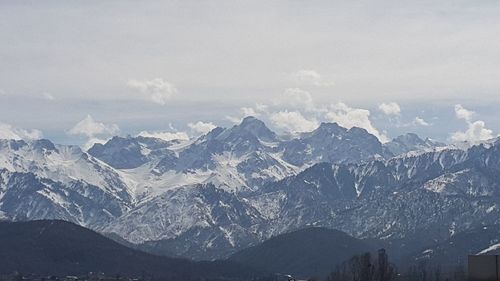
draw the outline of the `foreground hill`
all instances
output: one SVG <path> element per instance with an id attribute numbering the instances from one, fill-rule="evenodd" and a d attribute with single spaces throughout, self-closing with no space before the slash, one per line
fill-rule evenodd
<path id="1" fill-rule="evenodd" d="M 313 276 L 324 277 L 335 268 L 335 266 L 355 255 L 375 250 L 376 246 L 363 240 L 354 238 L 341 231 L 333 230 L 322 228 L 308 228 L 296 231 L 274 237 L 258 245 L 243 250 L 231 256 L 229 260 L 238 262 L 256 267 L 265 269 L 270 272 L 285 274 L 290 274 L 294 276 L 309 277 Z"/>
<path id="2" fill-rule="evenodd" d="M 125 247 L 95 232 L 68 222 L 53 220 L 44 220 L 42 221 L 20 222 L 0 222 L 0 274 L 11 273 L 15 271 L 45 275 L 78 275 L 93 272 L 102 272 L 109 276 L 122 275 L 131 276 L 152 275 L 164 279 L 219 278 L 241 278 L 254 276 L 254 272 L 237 264 L 230 262 L 194 262 L 182 259 L 177 259 L 152 255 Z"/>

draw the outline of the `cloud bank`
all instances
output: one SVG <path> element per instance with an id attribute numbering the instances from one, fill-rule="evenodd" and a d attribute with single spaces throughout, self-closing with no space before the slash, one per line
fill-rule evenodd
<path id="1" fill-rule="evenodd" d="M 466 121 L 470 121 L 475 113 L 472 111 L 466 109 L 460 104 L 456 104 L 454 108 L 456 117 L 459 119 L 462 119 Z"/>
<path id="2" fill-rule="evenodd" d="M 328 81 L 324 79 L 322 75 L 320 75 L 317 71 L 310 69 L 303 69 L 295 72 L 291 74 L 291 76 L 292 80 L 298 84 L 307 85 L 311 85 L 321 87 L 327 87 L 335 85 L 332 81 Z"/>
<path id="3" fill-rule="evenodd" d="M 4 139 L 25 140 L 32 140 L 39 139 L 43 138 L 43 134 L 40 130 L 34 129 L 28 130 L 26 129 L 16 128 L 11 125 L 6 123 L 0 122 L 0 139 Z"/>
<path id="4" fill-rule="evenodd" d="M 426 121 L 422 118 L 417 116 L 417 118 L 416 116 L 413 123 L 414 125 L 425 126 L 430 126 L 431 124 Z"/>
<path id="5" fill-rule="evenodd" d="M 117 124 L 106 124 L 99 122 L 95 121 L 91 115 L 87 115 L 84 119 L 80 121 L 76 124 L 67 132 L 69 135 L 73 135 L 80 136 L 86 138 L 86 142 L 82 146 L 82 148 L 87 149 L 91 147 L 96 143 L 103 143 L 107 141 L 111 137 L 121 132 Z"/>
<path id="6" fill-rule="evenodd" d="M 68 132 L 71 135 L 82 135 L 90 138 L 95 136 L 102 135 L 112 135 L 118 133 L 120 130 L 117 124 L 105 124 L 100 122 L 96 122 L 91 115 L 87 115 L 84 119 L 80 121 L 71 128 Z"/>
<path id="7" fill-rule="evenodd" d="M 311 93 L 299 88 L 287 88 L 280 97 L 269 104 L 259 104 L 254 107 L 245 107 L 240 109 L 242 115 L 238 117 L 226 116 L 231 122 L 238 123 L 246 116 L 260 116 L 265 119 L 269 120 L 272 126 L 282 132 L 294 135 L 298 133 L 311 131 L 317 128 L 320 122 L 335 122 L 342 126 L 347 128 L 358 127 L 365 129 L 370 133 L 374 135 L 382 142 L 387 142 L 389 139 L 385 134 L 380 132 L 373 124 L 370 118 L 371 113 L 368 109 L 356 108 L 351 107 L 342 102 L 317 105 Z M 395 103 L 390 103 L 386 106 L 391 114 L 400 113 L 400 107 Z"/>
<path id="8" fill-rule="evenodd" d="M 314 119 L 309 120 L 303 116 L 300 112 L 284 110 L 278 112 L 272 113 L 269 117 L 272 123 L 275 127 L 290 133 L 294 134 L 302 132 L 308 132 L 316 129 L 319 125 L 318 121 Z"/>
<path id="9" fill-rule="evenodd" d="M 386 115 L 391 116 L 395 116 L 400 115 L 401 111 L 401 109 L 399 105 L 395 102 L 390 102 L 386 103 L 381 103 L 378 108 L 382 112 Z"/>
<path id="10" fill-rule="evenodd" d="M 462 105 L 458 104 L 454 106 L 455 114 L 458 119 L 465 120 L 468 128 L 464 131 L 457 131 L 451 135 L 451 140 L 454 142 L 465 142 L 476 143 L 494 138 L 493 131 L 487 128 L 483 120 L 471 121 L 476 112 L 464 108 Z"/>
<path id="11" fill-rule="evenodd" d="M 160 78 L 156 78 L 151 80 L 138 80 L 132 79 L 126 84 L 131 88 L 137 90 L 143 94 L 148 95 L 152 102 L 161 105 L 165 105 L 170 98 L 178 92 L 177 88 L 172 83 Z"/>
<path id="12" fill-rule="evenodd" d="M 205 134 L 217 127 L 211 122 L 205 122 L 199 121 L 195 123 L 188 123 L 188 127 L 195 132 L 201 134 Z"/>
<path id="13" fill-rule="evenodd" d="M 340 102 L 339 103 L 330 105 L 330 109 L 326 115 L 326 116 L 329 121 L 338 123 L 340 126 L 348 128 L 357 127 L 365 129 L 370 133 L 374 135 L 383 143 L 389 141 L 388 137 L 375 128 L 370 119 L 370 111 L 366 109 L 356 108 L 352 108 L 344 103 Z"/>

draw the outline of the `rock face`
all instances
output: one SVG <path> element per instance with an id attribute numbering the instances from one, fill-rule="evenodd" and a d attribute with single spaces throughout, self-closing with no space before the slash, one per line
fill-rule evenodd
<path id="1" fill-rule="evenodd" d="M 399 137 L 387 144 L 381 144 L 376 137 L 359 128 L 346 129 L 334 124 L 323 123 L 315 130 L 292 139 L 283 139 L 267 128 L 262 121 L 249 116 L 240 124 L 227 129 L 217 128 L 195 140 L 168 142 L 152 138 L 115 137 L 103 145 L 95 145 L 87 153 L 74 146 L 53 145 L 49 140 L 25 141 L 0 140 L 0 217 L 13 220 L 52 218 L 68 220 L 102 232 L 116 234 L 151 251 L 200 259 L 210 259 L 226 257 L 235 251 L 279 234 L 309 226 L 321 226 L 340 230 L 359 238 L 403 239 L 423 233 L 431 241 L 444 241 L 456 234 L 478 226 L 499 224 L 500 143 L 493 142 L 464 149 L 446 147 L 411 134 Z"/>
<path id="2" fill-rule="evenodd" d="M 374 161 L 359 165 L 342 165 L 318 164 L 297 175 L 278 182 L 269 184 L 264 191 L 253 200 L 259 201 L 263 197 L 272 197 L 279 198 L 279 203 L 275 204 L 273 213 L 277 221 L 273 226 L 283 227 L 294 225 L 299 225 L 303 222 L 312 222 L 316 225 L 339 229 L 357 237 L 398 238 L 424 231 L 427 235 L 441 239 L 481 223 L 493 224 L 498 223 L 498 209 L 496 202 L 500 193 L 497 176 L 498 172 L 494 167 L 499 155 L 497 146 L 487 147 L 475 147 L 468 151 L 452 150 L 425 153 L 417 156 L 398 157 L 385 161 Z"/>
<path id="3" fill-rule="evenodd" d="M 305 164 L 311 164 L 320 162 L 339 163 L 356 163 L 377 158 L 383 158 L 393 156 L 390 153 L 384 150 L 383 146 L 377 138 L 363 129 L 355 127 L 348 129 L 341 127 L 335 123 L 322 123 L 317 129 L 312 132 L 303 134 L 298 138 L 283 143 L 283 159 L 295 165 L 302 166 Z"/>
<path id="4" fill-rule="evenodd" d="M 130 137 L 125 138 L 119 137 L 114 137 L 105 144 L 96 144 L 89 149 L 88 153 L 93 156 L 101 160 L 111 166 L 117 169 L 131 169 L 136 168 L 158 157 L 164 157 L 164 154 L 169 154 L 168 147 L 174 143 L 165 141 L 159 139 L 143 137 L 139 136 L 134 138 Z"/>
<path id="5" fill-rule="evenodd" d="M 132 207 L 133 195 L 117 171 L 85 153 L 75 146 L 67 146 L 55 145 L 47 140 L 39 140 L 30 142 L 10 140 L 0 140 L 0 217 L 16 220 L 29 220 L 49 218 L 59 218 L 97 229 L 107 224 L 124 214 Z"/>
<path id="6" fill-rule="evenodd" d="M 407 133 L 407 134 L 399 136 L 395 138 L 391 141 L 383 145 L 385 149 L 386 148 L 388 152 L 394 155 L 398 155 L 412 151 L 431 150 L 437 147 L 445 147 L 446 144 L 433 141 L 434 140 L 427 139 L 423 140 L 417 135 L 413 133 Z"/>
<path id="7" fill-rule="evenodd" d="M 92 227 L 97 229 L 111 222 L 125 213 L 128 207 L 118 198 L 106 192 L 102 188 L 87 183 L 83 181 L 74 181 L 66 183 L 56 182 L 49 179 L 40 178 L 31 173 L 22 173 L 16 172 L 12 173 L 2 169 L 0 172 L 0 180 L 1 208 L 3 215 L 14 220 L 34 220 L 48 218 L 57 218 L 87 226 Z"/>

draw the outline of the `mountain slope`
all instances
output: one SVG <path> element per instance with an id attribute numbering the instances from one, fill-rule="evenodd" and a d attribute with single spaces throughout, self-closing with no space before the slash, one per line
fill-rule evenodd
<path id="1" fill-rule="evenodd" d="M 133 192 L 120 175 L 120 172 L 82 151 L 78 146 L 64 145 L 56 145 L 48 140 L 41 139 L 28 141 L 20 140 L 0 140 L 0 167 L 11 172 L 28 173 L 34 174 L 39 178 L 61 183 L 65 185 L 69 185 L 79 181 L 92 186 L 97 187 L 108 196 L 114 197 L 118 201 L 120 201 L 124 210 L 128 208 L 134 200 L 134 196 Z"/>
<path id="2" fill-rule="evenodd" d="M 273 228 L 284 229 L 303 226 L 311 223 L 315 225 L 340 229 L 356 237 L 389 238 L 405 237 L 421 231 L 438 239 L 445 239 L 454 233 L 465 230 L 479 223 L 492 224 L 500 223 L 498 205 L 500 193 L 499 172 L 500 144 L 489 147 L 481 146 L 471 148 L 467 151 L 457 150 L 445 150 L 404 157 L 397 157 L 387 161 L 375 161 L 359 165 L 342 165 L 318 164 L 297 175 L 269 185 L 258 195 L 249 199 L 257 209 L 261 206 L 272 210 Z M 279 198 L 270 201 L 269 198 Z"/>
<path id="3" fill-rule="evenodd" d="M 246 200 L 224 190 L 210 184 L 202 185 L 186 186 L 164 194 L 142 204 L 135 209 L 111 223 L 101 231 L 116 234 L 138 244 L 139 248 L 152 253 L 174 256 L 180 256 L 200 260 L 212 260 L 226 257 L 237 250 L 259 242 L 267 237 L 266 231 L 268 227 L 266 219 L 250 204 Z"/>
<path id="4" fill-rule="evenodd" d="M 70 181 L 66 183 L 57 182 L 50 179 L 42 178 L 32 173 L 16 172 L 12 172 L 0 168 L 0 216 L 12 220 L 60 219 L 77 223 L 81 225 L 96 228 L 109 223 L 124 214 L 127 210 L 127 203 L 123 201 L 119 198 L 97 186 L 92 185 L 80 180 Z"/>
<path id="5" fill-rule="evenodd" d="M 275 273 L 288 274 L 301 277 L 309 277 L 314 276 L 321 277 L 325 276 L 334 269 L 336 265 L 350 258 L 355 255 L 376 250 L 376 247 L 365 241 L 354 238 L 344 233 L 339 231 L 321 228 L 308 228 L 276 236 L 260 244 L 240 251 L 231 256 L 229 260 L 235 261 L 256 267 Z"/>
<path id="6" fill-rule="evenodd" d="M 433 263 L 451 267 L 459 265 L 467 264 L 467 256 L 480 254 L 491 255 L 500 254 L 500 225 L 485 225 L 458 233 L 446 240 L 441 242 L 432 244 L 411 255 L 407 263 L 423 260 L 428 260 Z"/>
<path id="7" fill-rule="evenodd" d="M 186 260 L 155 256 L 125 247 L 92 231 L 64 221 L 32 221 L 30 222 L 0 222 L 0 273 L 4 274 L 16 271 L 44 275 L 79 275 L 91 272 L 103 272 L 108 276 L 125 275 L 132 276 L 153 275 L 157 277 L 172 279 L 186 279 L 200 277 L 206 278 L 223 277 L 229 278 L 253 276 L 256 272 L 234 263 L 226 262 L 207 262 L 197 263 Z"/>

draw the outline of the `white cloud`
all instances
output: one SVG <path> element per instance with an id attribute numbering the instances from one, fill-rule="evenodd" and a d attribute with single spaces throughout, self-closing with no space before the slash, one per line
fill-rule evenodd
<path id="1" fill-rule="evenodd" d="M 256 103 L 255 108 L 256 111 L 259 112 L 266 112 L 268 110 L 269 106 L 261 103 Z"/>
<path id="2" fill-rule="evenodd" d="M 99 122 L 94 121 L 91 115 L 87 115 L 84 119 L 80 121 L 72 128 L 68 132 L 69 134 L 74 135 L 82 135 L 91 138 L 101 135 L 112 135 L 117 134 L 120 130 L 117 124 L 106 124 Z"/>
<path id="3" fill-rule="evenodd" d="M 395 102 L 387 102 L 389 103 L 384 103 L 380 104 L 378 108 L 381 111 L 386 115 L 400 115 L 401 111 L 401 109 L 399 105 Z"/>
<path id="4" fill-rule="evenodd" d="M 212 123 L 210 122 L 205 122 L 199 121 L 195 123 L 188 123 L 188 127 L 192 129 L 194 131 L 198 133 L 205 134 L 217 127 Z"/>
<path id="5" fill-rule="evenodd" d="M 55 98 L 51 93 L 47 92 L 43 92 L 42 95 L 43 98 L 47 100 L 51 100 L 50 101 L 55 99 Z"/>
<path id="6" fill-rule="evenodd" d="M 456 104 L 454 108 L 456 116 L 458 119 L 462 119 L 467 121 L 468 122 L 469 122 L 475 113 L 472 111 L 465 109 L 462 105 L 458 104 Z"/>
<path id="7" fill-rule="evenodd" d="M 306 132 L 314 130 L 318 127 L 318 121 L 314 119 L 310 120 L 304 117 L 300 112 L 294 111 L 290 111 L 284 110 L 286 111 L 281 111 L 271 114 L 270 119 L 275 127 L 279 128 L 287 132 L 293 133 L 302 132 Z"/>
<path id="8" fill-rule="evenodd" d="M 0 90 L 0 96 L 4 96 L 8 94 L 7 93 L 5 90 L 1 89 Z"/>
<path id="9" fill-rule="evenodd" d="M 240 116 L 234 116 L 226 115 L 225 118 L 231 122 L 237 124 L 241 122 L 244 118 L 249 116 L 258 117 L 262 115 L 262 113 L 266 113 L 268 109 L 268 105 L 258 103 L 253 107 L 241 107 L 240 110 Z"/>
<path id="10" fill-rule="evenodd" d="M 417 116 L 418 117 L 415 117 L 413 124 L 415 125 L 426 126 L 430 126 L 431 124 L 426 121 L 422 118 Z"/>
<path id="11" fill-rule="evenodd" d="M 303 90 L 299 88 L 289 88 L 284 91 L 282 98 L 281 98 L 279 103 L 289 108 L 304 110 L 309 111 L 313 111 L 316 109 L 313 100 L 312 95 L 307 91 Z"/>
<path id="12" fill-rule="evenodd" d="M 468 129 L 464 132 L 457 132 L 453 133 L 451 137 L 452 141 L 457 142 L 462 142 L 466 141 L 468 142 L 475 143 L 493 138 L 493 131 L 485 127 L 485 122 L 480 120 L 474 122 L 468 123 Z"/>
<path id="13" fill-rule="evenodd" d="M 189 140 L 189 137 L 187 133 L 183 132 L 167 132 L 155 131 L 151 132 L 145 131 L 143 131 L 138 134 L 138 136 L 157 138 L 162 139 L 167 141 L 174 140 Z"/>
<path id="14" fill-rule="evenodd" d="M 330 81 L 325 81 L 325 80 L 317 71 L 309 69 L 304 69 L 295 72 L 291 74 L 291 77 L 295 82 L 303 84 L 307 84 L 317 86 L 330 86 L 334 85 L 334 83 Z"/>
<path id="15" fill-rule="evenodd" d="M 13 139 L 18 140 L 22 139 L 14 130 L 11 125 L 3 123 L 0 123 L 0 139 Z"/>
<path id="16" fill-rule="evenodd" d="M 141 81 L 133 79 L 128 82 L 128 86 L 139 91 L 144 94 L 149 96 L 153 102 L 164 106 L 171 97 L 178 92 L 177 88 L 172 83 L 160 78 L 156 78 L 151 80 L 145 80 Z"/>
<path id="17" fill-rule="evenodd" d="M 34 129 L 30 130 L 15 128 L 9 124 L 4 123 L 0 121 L 0 139 L 29 140 L 37 139 L 41 139 L 43 136 L 42 132 L 39 130 Z"/>
<path id="18" fill-rule="evenodd" d="M 468 142 L 475 143 L 483 141 L 488 140 L 494 137 L 492 130 L 486 128 L 485 122 L 481 120 L 473 121 L 471 120 L 475 113 L 475 112 L 464 108 L 461 104 L 457 104 L 454 108 L 457 119 L 464 119 L 467 125 L 467 129 L 463 132 L 459 131 L 452 134 L 451 137 L 452 141 L 457 142 Z"/>
<path id="19" fill-rule="evenodd" d="M 261 114 L 264 119 L 269 119 L 274 127 L 280 130 L 292 133 L 312 131 L 318 127 L 320 121 L 337 122 L 339 125 L 347 128 L 358 127 L 365 129 L 371 134 L 375 136 L 382 142 L 387 142 L 389 139 L 385 132 L 381 132 L 374 127 L 370 119 L 370 111 L 365 109 L 357 108 L 352 108 L 344 103 L 317 106 L 314 101 L 310 93 L 299 88 L 288 88 L 283 92 L 282 97 L 279 101 L 275 101 L 270 105 L 260 105 L 253 108 L 248 108 L 242 109 L 243 113 L 250 113 L 254 110 Z M 241 122 L 241 117 L 226 116 L 227 119 L 235 123 Z M 395 106 L 390 105 L 392 112 L 396 112 Z M 258 112 L 255 108 L 259 108 Z"/>
<path id="20" fill-rule="evenodd" d="M 233 117 L 235 116 L 226 115 L 225 118 L 226 119 L 231 122 L 237 124 L 241 122 L 243 118 L 241 117 Z"/>
<path id="21" fill-rule="evenodd" d="M 352 108 L 348 106 L 344 103 L 340 102 L 331 106 L 330 111 L 326 114 L 326 118 L 330 121 L 338 123 L 341 126 L 348 128 L 357 127 L 366 129 L 370 133 L 376 136 L 382 143 L 389 141 L 388 137 L 385 134 L 381 133 L 374 127 L 369 118 L 370 114 L 370 110 L 356 108 Z"/>
<path id="22" fill-rule="evenodd" d="M 241 107 L 240 109 L 245 117 L 250 116 L 257 117 L 261 114 L 257 112 L 256 109 L 255 109 L 251 107 Z"/>
<path id="23" fill-rule="evenodd" d="M 97 138 L 89 138 L 85 143 L 81 145 L 81 148 L 84 150 L 89 150 L 93 145 L 98 143 L 101 144 L 105 144 L 108 140 L 109 142 L 110 138 L 105 139 Z"/>

